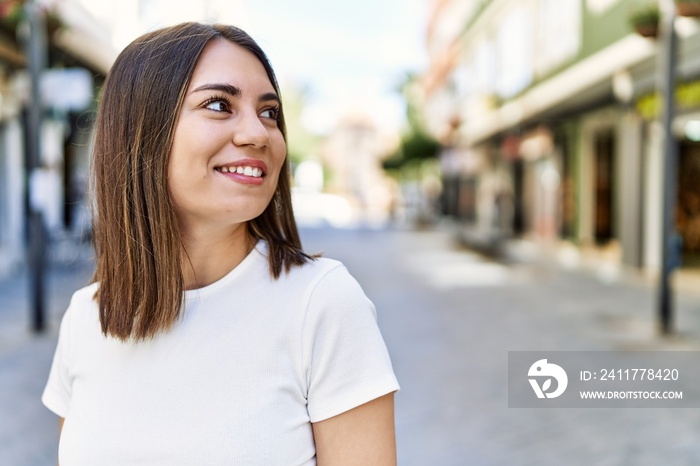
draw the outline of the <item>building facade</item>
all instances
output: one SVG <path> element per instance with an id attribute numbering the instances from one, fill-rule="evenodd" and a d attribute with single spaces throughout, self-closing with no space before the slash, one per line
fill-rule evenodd
<path id="1" fill-rule="evenodd" d="M 74 234 L 79 235 L 86 225 L 84 202 L 85 180 L 89 163 L 91 109 L 94 109 L 94 96 L 117 52 L 112 45 L 106 30 L 78 2 L 37 2 L 47 15 L 46 69 L 41 78 L 42 110 L 40 168 L 30 175 L 26 153 L 27 137 L 27 106 L 31 105 L 29 79 L 22 29 L 24 1 L 4 1 L 0 25 L 0 277 L 10 274 L 24 264 L 27 239 L 27 217 L 30 202 L 40 202 L 50 240 Z M 34 192 L 29 193 L 30 177 Z"/>
<path id="2" fill-rule="evenodd" d="M 630 12 L 644 3 L 636 0 L 501 0 L 466 2 L 455 0 L 434 1 L 427 37 L 430 65 L 423 78 L 423 115 L 427 126 L 444 144 L 445 213 L 456 218 L 466 238 L 496 241 L 519 239 L 562 255 L 566 260 L 579 261 L 586 257 L 653 271 L 658 267 L 661 255 L 663 158 L 655 92 L 659 56 L 656 40 L 639 36 L 630 25 Z M 700 24 L 695 18 L 678 18 L 675 25 L 680 38 L 677 94 L 679 110 L 674 121 L 674 136 L 680 148 L 679 190 L 677 215 L 685 266 L 696 264 L 700 251 L 700 197 L 697 193 L 700 161 L 700 100 L 696 97 L 700 84 Z"/>
<path id="3" fill-rule="evenodd" d="M 204 0 L 197 2 L 158 0 L 33 0 L 47 15 L 47 69 L 42 78 L 41 168 L 35 176 L 29 174 L 26 152 L 26 117 L 29 94 L 27 63 L 21 36 L 22 9 L 27 0 L 0 0 L 0 278 L 14 272 L 25 264 L 28 231 L 27 216 L 31 199 L 38 199 L 41 205 L 49 242 L 54 244 L 88 240 L 90 226 L 87 185 L 93 126 L 98 92 L 110 67 L 123 47 L 144 32 L 183 21 L 230 21 L 244 17 L 243 0 Z M 29 184 L 37 188 L 29 192 Z"/>

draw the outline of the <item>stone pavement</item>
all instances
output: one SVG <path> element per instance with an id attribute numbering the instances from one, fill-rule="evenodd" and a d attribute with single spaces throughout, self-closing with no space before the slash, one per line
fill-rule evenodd
<path id="1" fill-rule="evenodd" d="M 40 400 L 55 348 L 58 328 L 62 316 L 74 291 L 88 283 L 93 270 L 92 254 L 87 244 L 77 245 L 69 241 L 53 246 L 46 276 L 46 331 L 38 336 L 30 332 L 27 274 L 25 270 L 19 270 L 12 276 L 0 281 L 0 420 L 0 465 L 17 466 L 33 466 L 54 465 L 56 461 L 58 418 L 44 407 Z"/>
<path id="2" fill-rule="evenodd" d="M 568 270 L 544 265 L 505 265 L 488 261 L 473 253 L 457 249 L 445 232 L 387 232 L 347 231 L 328 236 L 308 236 L 307 247 L 325 244 L 328 256 L 342 259 L 378 307 L 379 319 L 402 388 L 395 398 L 400 465 L 700 465 L 700 409 L 508 409 L 507 404 L 507 350 L 700 350 L 700 295 L 687 294 L 678 297 L 676 328 L 681 329 L 674 337 L 661 338 L 657 335 L 654 305 L 656 292 L 640 277 L 624 274 L 613 280 L 610 275 Z"/>
<path id="3" fill-rule="evenodd" d="M 457 247 L 443 230 L 421 232 L 311 229 L 302 231 L 306 250 L 343 260 L 377 306 L 379 322 L 388 345 L 402 390 L 395 396 L 399 465 L 700 465 L 700 409 L 508 409 L 507 404 L 507 350 L 700 350 L 700 294 L 687 292 L 678 296 L 675 336 L 664 338 L 657 336 L 654 314 L 655 291 L 642 279 L 633 275 L 599 278 L 596 274 L 581 270 L 565 270 L 544 264 L 499 264 Z M 58 320 L 73 290 L 89 278 L 91 264 L 85 253 L 76 260 L 51 269 L 50 332 L 36 338 L 27 332 L 25 309 L 26 285 L 20 275 L 0 284 L 0 465 L 54 465 L 56 445 L 56 418 L 39 403 L 54 347 Z"/>

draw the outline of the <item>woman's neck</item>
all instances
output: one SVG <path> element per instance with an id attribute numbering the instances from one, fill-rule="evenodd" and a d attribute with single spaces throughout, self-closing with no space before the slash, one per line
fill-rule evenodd
<path id="1" fill-rule="evenodd" d="M 255 242 L 248 232 L 247 225 L 243 223 L 232 228 L 199 230 L 195 231 L 189 230 L 183 231 L 182 238 L 185 252 L 183 254 L 183 271 L 184 285 L 186 290 L 201 288 L 211 284 L 219 280 L 240 264 L 255 246 Z"/>

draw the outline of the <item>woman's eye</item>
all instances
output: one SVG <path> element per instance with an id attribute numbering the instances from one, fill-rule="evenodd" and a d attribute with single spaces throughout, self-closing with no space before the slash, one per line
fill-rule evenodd
<path id="1" fill-rule="evenodd" d="M 208 102 L 207 102 L 205 106 L 207 109 L 219 112 L 227 112 L 229 111 L 229 107 L 227 102 L 223 100 L 212 100 Z"/>
<path id="2" fill-rule="evenodd" d="M 278 116 L 278 109 L 276 108 L 270 108 L 263 110 L 260 114 L 261 117 L 270 119 L 277 120 Z"/>

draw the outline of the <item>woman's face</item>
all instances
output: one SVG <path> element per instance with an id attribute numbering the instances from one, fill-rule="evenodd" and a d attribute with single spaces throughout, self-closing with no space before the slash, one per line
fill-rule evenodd
<path id="1" fill-rule="evenodd" d="M 199 226 L 230 226 L 249 221 L 260 215 L 271 201 L 286 154 L 286 144 L 277 123 L 279 100 L 262 64 L 251 52 L 227 40 L 217 39 L 206 46 L 194 70 L 175 129 L 174 140 L 168 165 L 168 188 L 181 228 L 190 229 Z"/>

